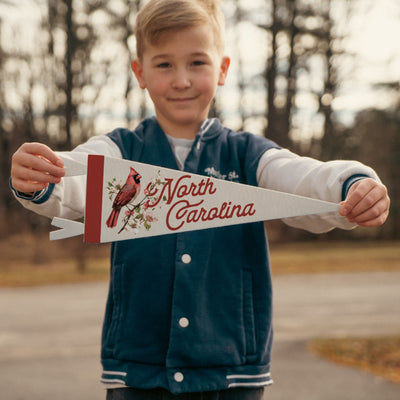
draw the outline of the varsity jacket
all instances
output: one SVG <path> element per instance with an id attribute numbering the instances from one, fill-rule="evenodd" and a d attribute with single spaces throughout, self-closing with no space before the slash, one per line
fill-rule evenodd
<path id="1" fill-rule="evenodd" d="M 174 394 L 225 389 L 236 387 L 257 387 L 271 384 L 270 365 L 273 333 L 272 324 L 272 290 L 267 243 L 263 222 L 254 223 L 116 242 L 111 245 L 111 278 L 103 328 L 101 357 L 103 366 L 102 382 L 146 389 L 162 387 Z M 184 171 L 213 176 L 251 185 L 257 185 L 337 202 L 345 198 L 348 188 L 357 180 L 367 176 L 379 179 L 372 170 L 356 162 L 335 161 L 330 164 L 296 156 L 267 139 L 247 133 L 236 133 L 222 126 L 217 119 L 205 120 L 184 163 Z M 90 151 L 173 169 L 179 168 L 167 138 L 155 119 L 147 119 L 133 131 L 117 129 L 105 137 L 95 139 L 78 148 L 74 155 L 77 159 L 84 158 Z M 83 215 L 84 195 L 84 183 L 81 177 L 73 177 L 28 199 L 16 194 L 27 207 L 48 216 L 77 217 Z M 325 231 L 338 226 L 347 229 L 354 226 L 339 216 L 320 216 L 292 219 L 285 222 L 295 226 L 303 226 L 312 231 Z"/>

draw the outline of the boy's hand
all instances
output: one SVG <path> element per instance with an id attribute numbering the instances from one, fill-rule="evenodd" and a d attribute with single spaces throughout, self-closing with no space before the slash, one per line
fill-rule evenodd
<path id="1" fill-rule="evenodd" d="M 346 217 L 349 222 L 356 223 L 361 226 L 366 227 L 376 227 L 382 225 L 387 219 L 389 212 L 390 199 L 386 187 L 382 184 L 371 178 L 365 178 L 353 184 L 349 190 L 347 197 L 344 202 L 341 203 L 342 207 L 339 211 L 341 215 Z"/>
<path id="2" fill-rule="evenodd" d="M 28 194 L 36 192 L 45 188 L 51 183 L 59 183 L 65 174 L 63 162 L 50 148 L 43 144 L 37 143 L 25 143 L 13 154 L 12 158 L 11 173 L 12 185 L 17 191 Z"/>

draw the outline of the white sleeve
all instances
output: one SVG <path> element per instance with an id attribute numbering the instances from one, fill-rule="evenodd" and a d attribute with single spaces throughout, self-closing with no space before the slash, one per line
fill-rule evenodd
<path id="1" fill-rule="evenodd" d="M 374 170 L 356 161 L 347 161 L 341 160 L 322 162 L 311 158 L 299 156 L 285 149 L 270 149 L 265 152 L 261 158 L 257 170 L 257 181 L 259 186 L 270 189 L 337 203 L 342 202 L 342 193 L 345 183 L 352 177 L 370 177 L 379 181 L 378 177 Z M 324 214 L 284 219 L 285 223 L 291 226 L 304 229 L 314 233 L 323 233 L 335 228 L 352 229 L 358 225 L 348 223 L 347 219 L 337 214 Z"/>
<path id="2" fill-rule="evenodd" d="M 85 204 L 86 192 L 86 176 L 82 176 L 64 177 L 59 184 L 56 184 L 52 190 L 46 189 L 36 194 L 33 198 L 28 198 L 20 194 L 14 190 L 14 194 L 18 201 L 26 208 L 49 218 L 58 217 L 75 220 L 83 217 Z M 102 135 L 92 137 L 85 143 L 76 147 L 72 152 L 67 152 L 70 157 L 87 165 L 87 158 L 88 154 L 99 154 L 117 158 L 122 158 L 121 152 L 118 146 L 107 136 Z"/>

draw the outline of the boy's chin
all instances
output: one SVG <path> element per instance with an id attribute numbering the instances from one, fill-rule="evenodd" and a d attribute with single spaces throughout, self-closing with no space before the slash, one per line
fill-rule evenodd
<path id="1" fill-rule="evenodd" d="M 175 137 L 180 138 L 194 139 L 200 129 L 200 127 L 203 122 L 205 118 L 175 118 L 177 119 L 167 121 L 158 119 L 159 124 L 163 128 L 164 132 L 171 136 Z"/>

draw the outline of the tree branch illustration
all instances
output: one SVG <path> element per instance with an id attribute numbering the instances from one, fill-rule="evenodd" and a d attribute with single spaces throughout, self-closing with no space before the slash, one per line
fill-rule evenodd
<path id="1" fill-rule="evenodd" d="M 118 232 L 119 235 L 125 228 L 128 224 L 130 219 L 135 211 L 144 204 L 147 198 L 147 196 L 145 196 L 139 203 L 135 205 L 131 208 L 127 205 L 126 207 L 127 207 L 129 211 L 129 215 L 124 219 L 126 219 L 122 227 Z"/>

